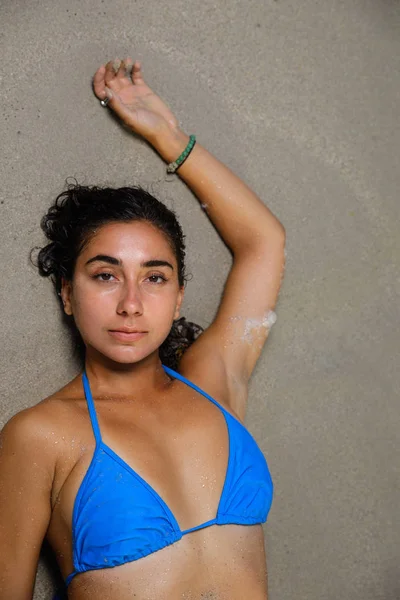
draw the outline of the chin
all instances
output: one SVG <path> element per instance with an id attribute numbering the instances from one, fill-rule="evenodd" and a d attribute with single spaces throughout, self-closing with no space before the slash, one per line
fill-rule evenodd
<path id="1" fill-rule="evenodd" d="M 112 361 L 119 364 L 125 364 L 125 365 L 137 363 L 148 357 L 158 350 L 158 346 L 154 347 L 141 348 L 138 346 L 129 345 L 118 345 L 111 348 L 91 345 L 92 352 L 91 353 L 95 355 L 101 355 L 108 360 Z"/>

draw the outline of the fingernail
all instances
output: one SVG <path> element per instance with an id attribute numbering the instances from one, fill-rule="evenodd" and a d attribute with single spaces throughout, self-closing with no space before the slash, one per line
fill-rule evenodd
<path id="1" fill-rule="evenodd" d="M 105 89 L 106 95 L 110 100 L 113 97 L 112 90 L 106 86 Z"/>
<path id="2" fill-rule="evenodd" d="M 113 68 L 116 73 L 119 69 L 121 64 L 121 60 L 117 59 L 113 61 Z"/>

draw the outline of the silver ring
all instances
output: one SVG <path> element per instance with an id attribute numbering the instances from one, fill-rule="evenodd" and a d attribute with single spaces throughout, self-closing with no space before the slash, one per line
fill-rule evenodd
<path id="1" fill-rule="evenodd" d="M 107 107 L 108 103 L 109 103 L 110 99 L 109 97 L 105 97 L 104 99 L 100 100 L 100 103 L 102 107 Z"/>

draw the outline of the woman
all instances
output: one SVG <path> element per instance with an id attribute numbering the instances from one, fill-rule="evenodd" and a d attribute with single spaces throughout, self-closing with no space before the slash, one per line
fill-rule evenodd
<path id="1" fill-rule="evenodd" d="M 41 543 L 46 537 L 54 550 L 72 600 L 191 599 L 266 600 L 267 577 L 262 527 L 272 503 L 272 483 L 265 459 L 243 424 L 246 409 L 248 382 L 275 318 L 275 306 L 284 268 L 285 231 L 280 222 L 244 183 L 182 130 L 166 105 L 145 83 L 139 61 L 126 60 L 101 66 L 93 77 L 94 92 L 103 105 L 112 109 L 131 130 L 148 141 L 168 164 L 170 172 L 177 172 L 205 207 L 208 215 L 234 257 L 215 320 L 192 344 L 188 339 L 179 362 L 179 373 L 171 367 L 166 349 L 179 316 L 184 293 L 184 238 L 173 213 L 140 188 L 105 189 L 71 186 L 60 196 L 41 223 L 50 242 L 39 254 L 39 272 L 52 277 L 66 315 L 72 320 L 86 349 L 84 371 L 52 396 L 13 417 L 3 428 L 0 467 L 0 600 L 24 600 L 31 598 Z"/>

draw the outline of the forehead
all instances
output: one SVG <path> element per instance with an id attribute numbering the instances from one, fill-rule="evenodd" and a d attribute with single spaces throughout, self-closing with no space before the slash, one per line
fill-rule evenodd
<path id="1" fill-rule="evenodd" d="M 110 223 L 103 225 L 97 229 L 83 249 L 79 258 L 86 259 L 93 255 L 98 253 L 111 255 L 121 259 L 132 257 L 142 258 L 147 257 L 155 257 L 159 258 L 168 256 L 171 260 L 175 256 L 168 239 L 164 233 L 150 223 L 141 221 L 135 221 L 131 222 L 120 222 Z"/>

